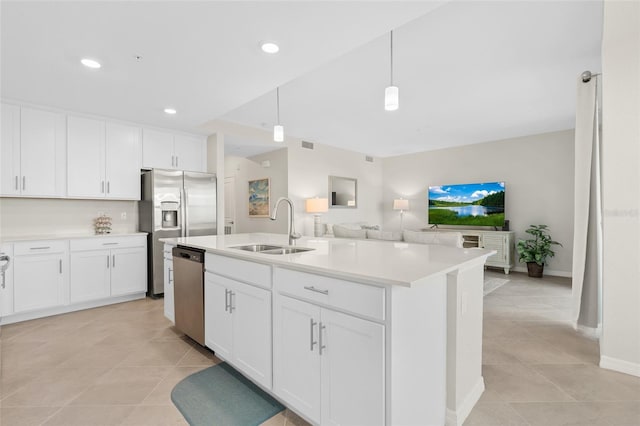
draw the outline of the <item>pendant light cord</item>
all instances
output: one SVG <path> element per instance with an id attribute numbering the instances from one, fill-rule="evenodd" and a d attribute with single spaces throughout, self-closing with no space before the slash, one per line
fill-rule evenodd
<path id="1" fill-rule="evenodd" d="M 393 86 L 393 30 L 391 30 L 390 35 L 390 86 Z"/>
<path id="2" fill-rule="evenodd" d="M 277 123 L 279 126 L 280 122 L 280 115 L 279 98 L 279 87 L 277 87 L 277 107 Z"/>

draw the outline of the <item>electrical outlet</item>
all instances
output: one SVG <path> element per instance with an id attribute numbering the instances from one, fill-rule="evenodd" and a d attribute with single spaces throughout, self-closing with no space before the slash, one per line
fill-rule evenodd
<path id="1" fill-rule="evenodd" d="M 127 214 L 126 212 L 122 212 L 120 216 L 122 220 L 126 220 L 127 218 Z"/>

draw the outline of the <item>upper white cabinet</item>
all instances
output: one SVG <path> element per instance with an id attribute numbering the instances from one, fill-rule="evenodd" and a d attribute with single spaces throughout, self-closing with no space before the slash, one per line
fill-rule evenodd
<path id="1" fill-rule="evenodd" d="M 2 169 L 1 174 L 0 196 L 60 197 L 65 195 L 66 160 L 65 141 L 66 129 L 64 115 L 52 112 L 6 104 L 2 104 L 2 128 L 0 144 L 1 162 Z"/>
<path id="2" fill-rule="evenodd" d="M 206 171 L 206 145 L 204 139 L 199 137 L 180 135 L 144 128 L 143 133 L 143 167 L 148 168 L 153 168 L 172 169 L 194 171 Z"/>
<path id="3" fill-rule="evenodd" d="M 140 199 L 139 173 L 140 169 L 140 129 L 133 126 L 111 123 L 100 120 L 81 117 L 68 116 L 68 138 L 67 145 L 68 167 L 68 197 L 123 199 Z"/>

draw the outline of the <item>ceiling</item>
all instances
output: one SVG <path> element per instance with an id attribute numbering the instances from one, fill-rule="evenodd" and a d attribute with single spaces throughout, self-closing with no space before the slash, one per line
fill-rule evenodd
<path id="1" fill-rule="evenodd" d="M 574 121 L 576 77 L 584 70 L 600 71 L 602 8 L 601 1 L 559 1 L 341 2 L 322 1 L 256 2 L 201 2 L 179 1 L 157 2 L 27 2 L 1 1 L 1 93 L 4 98 L 111 117 L 161 127 L 204 133 L 211 120 L 231 122 L 269 131 L 275 120 L 275 87 L 280 86 L 281 120 L 287 135 L 382 157 L 570 128 Z M 394 29 L 394 81 L 400 89 L 400 110 L 393 112 L 383 111 L 383 89 L 389 82 L 389 30 Z M 234 134 L 224 137 L 229 151 L 249 155 L 278 147 Z M 282 51 L 270 57 L 258 49 L 265 40 L 277 41 Z M 93 56 L 104 64 L 100 70 L 88 70 L 79 64 L 80 57 Z M 169 117 L 161 111 L 171 105 L 179 113 Z"/>

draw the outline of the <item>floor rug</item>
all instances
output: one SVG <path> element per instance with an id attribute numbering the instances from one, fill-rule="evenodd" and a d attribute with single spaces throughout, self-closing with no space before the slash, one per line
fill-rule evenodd
<path id="1" fill-rule="evenodd" d="M 185 378 L 175 386 L 171 393 L 171 398 L 173 402 L 191 426 L 248 426 L 259 425 L 279 412 L 286 408 L 226 363 L 220 363 Z"/>
<path id="2" fill-rule="evenodd" d="M 505 284 L 509 282 L 509 280 L 507 279 L 493 278 L 488 278 L 490 279 L 485 279 L 483 287 L 483 295 L 485 296 L 499 288 Z"/>

